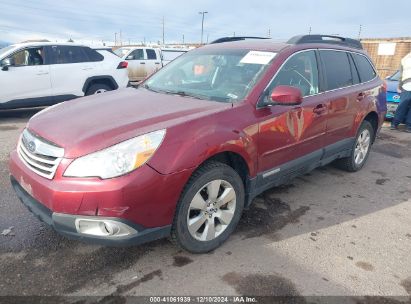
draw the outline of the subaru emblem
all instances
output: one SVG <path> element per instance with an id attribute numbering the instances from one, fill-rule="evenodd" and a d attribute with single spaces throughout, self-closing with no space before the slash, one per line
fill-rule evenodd
<path id="1" fill-rule="evenodd" d="M 36 150 L 36 146 L 34 142 L 35 141 L 31 141 L 27 144 L 27 148 L 30 152 L 34 153 Z"/>

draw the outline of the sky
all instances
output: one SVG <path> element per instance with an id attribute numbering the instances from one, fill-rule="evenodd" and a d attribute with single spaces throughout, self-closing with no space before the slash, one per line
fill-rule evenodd
<path id="1" fill-rule="evenodd" d="M 77 42 L 87 42 L 91 44 L 113 44 L 116 36 L 119 42 L 120 32 L 123 44 L 162 41 L 162 21 L 164 16 L 165 43 L 182 43 L 184 34 L 184 42 L 197 43 L 201 40 L 201 11 L 206 11 L 204 22 L 204 42 L 213 40 L 223 36 L 243 35 L 254 36 L 270 36 L 275 39 L 286 40 L 295 35 L 311 33 L 332 34 L 356 38 L 366 38 L 411 37 L 411 0 L 398 0 L 391 2 L 387 0 L 310 0 L 262 0 L 258 1 L 244 0 L 175 0 L 171 1 L 149 0 L 118 0 L 114 1 L 78 0 L 65 1 L 47 0 L 0 0 L 0 42 L 12 43 L 32 39 L 47 39 L 53 41 L 66 41 L 70 38 Z"/>

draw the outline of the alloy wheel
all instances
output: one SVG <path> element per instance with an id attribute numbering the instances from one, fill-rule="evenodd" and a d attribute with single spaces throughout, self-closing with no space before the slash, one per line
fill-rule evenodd
<path id="1" fill-rule="evenodd" d="M 203 186 L 194 196 L 190 204 L 187 216 L 188 229 L 192 237 L 201 241 L 210 241 L 218 237 L 229 225 L 233 219 L 236 207 L 236 194 L 232 185 L 224 180 L 218 179 L 210 182 Z"/>
<path id="2" fill-rule="evenodd" d="M 356 165 L 361 165 L 367 156 L 371 141 L 371 137 L 370 133 L 368 129 L 364 129 L 360 134 L 357 139 L 357 140 L 354 152 L 354 160 Z"/>

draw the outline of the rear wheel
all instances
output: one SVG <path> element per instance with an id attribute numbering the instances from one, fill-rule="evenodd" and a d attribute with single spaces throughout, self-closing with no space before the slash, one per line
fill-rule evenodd
<path id="1" fill-rule="evenodd" d="M 369 121 L 364 121 L 360 127 L 356 137 L 354 145 L 350 157 L 340 159 L 336 161 L 336 165 L 340 168 L 347 171 L 351 172 L 355 172 L 360 170 L 364 165 L 369 155 L 372 143 L 374 139 L 374 131 L 373 127 Z"/>
<path id="2" fill-rule="evenodd" d="M 195 253 L 203 253 L 208 252 L 220 246 L 229 236 L 234 230 L 241 216 L 244 203 L 244 188 L 242 180 L 236 171 L 227 165 L 217 162 L 209 162 L 196 171 L 187 183 L 177 207 L 176 213 L 172 229 L 171 236 L 173 241 L 186 250 Z"/>
<path id="3" fill-rule="evenodd" d="M 94 84 L 90 86 L 86 92 L 87 97 L 89 95 L 104 93 L 113 89 L 107 85 L 103 84 Z"/>

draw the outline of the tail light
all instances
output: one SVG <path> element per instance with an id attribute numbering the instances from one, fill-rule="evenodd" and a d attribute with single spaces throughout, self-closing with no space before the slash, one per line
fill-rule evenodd
<path id="1" fill-rule="evenodd" d="M 123 69 L 128 67 L 128 62 L 126 61 L 121 61 L 117 67 L 117 69 Z"/>

